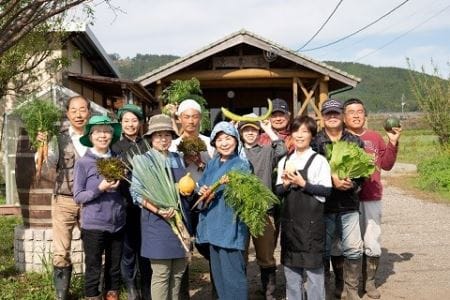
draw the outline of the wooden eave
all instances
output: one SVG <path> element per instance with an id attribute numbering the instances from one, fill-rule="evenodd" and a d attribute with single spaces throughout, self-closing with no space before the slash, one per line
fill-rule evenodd
<path id="1" fill-rule="evenodd" d="M 144 88 L 139 82 L 131 80 L 115 78 L 101 76 L 69 72 L 65 72 L 64 75 L 66 77 L 87 85 L 104 92 L 109 95 L 122 95 L 123 90 L 128 90 L 145 102 L 149 103 L 151 105 L 155 105 L 159 102 L 151 95 L 149 91 Z"/>
<path id="2" fill-rule="evenodd" d="M 144 86 L 148 86 L 160 80 L 173 77 L 174 78 L 179 78 L 189 72 L 183 70 L 194 64 L 225 50 L 244 43 L 266 51 L 275 52 L 279 56 L 291 61 L 311 71 L 311 73 L 316 73 L 316 77 L 322 76 L 327 77 L 333 81 L 338 81 L 335 85 L 340 87 L 346 86 L 355 87 L 361 79 L 321 62 L 319 62 L 269 41 L 247 31 L 242 30 L 220 40 L 184 57 L 178 59 L 136 79 Z M 233 72 L 237 70 L 215 70 L 216 73 Z M 224 78 L 216 78 L 216 80 L 228 80 L 225 74 Z M 192 71 L 192 74 L 201 74 L 202 71 Z M 202 87 L 205 84 L 202 80 Z M 212 72 L 210 76 L 215 76 Z"/>

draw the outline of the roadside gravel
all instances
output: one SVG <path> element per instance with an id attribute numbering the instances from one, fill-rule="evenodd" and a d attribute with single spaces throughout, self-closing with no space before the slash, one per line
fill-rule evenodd
<path id="1" fill-rule="evenodd" d="M 389 185 L 389 176 L 398 176 L 415 171 L 415 165 L 397 164 L 392 172 L 383 175 L 385 185 L 383 204 L 382 239 L 383 251 L 379 270 L 376 280 L 382 295 L 381 299 L 390 300 L 404 299 L 419 300 L 450 299 L 450 205 L 432 202 L 416 198 L 411 192 Z M 249 257 L 248 274 L 250 293 L 250 299 L 265 299 L 260 291 L 259 276 L 259 269 L 255 262 L 253 250 L 251 248 Z M 192 284 L 192 299 L 210 299 L 210 292 L 207 274 L 202 274 L 202 279 Z M 276 293 L 277 299 L 284 299 L 284 282 L 282 266 L 278 266 L 278 280 L 279 285 Z M 278 259 L 280 250 L 278 246 L 276 253 Z M 364 295 L 362 299 L 371 299 Z"/>

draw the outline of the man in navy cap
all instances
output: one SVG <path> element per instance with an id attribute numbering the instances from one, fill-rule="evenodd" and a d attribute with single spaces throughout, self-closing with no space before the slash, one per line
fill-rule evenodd
<path id="1" fill-rule="evenodd" d="M 358 192 L 364 179 L 339 179 L 336 175 L 332 175 L 333 188 L 331 195 L 327 198 L 325 203 L 326 245 L 324 261 L 326 284 L 329 284 L 330 276 L 330 255 L 335 275 L 335 296 L 340 299 L 344 291 L 348 300 L 359 299 L 358 292 L 359 275 L 361 267 L 362 248 L 363 244 L 361 236 L 359 221 L 359 201 Z M 343 120 L 343 105 L 339 100 L 329 99 L 323 103 L 321 110 L 324 121 L 324 128 L 317 134 L 312 143 L 312 148 L 319 153 L 326 156 L 326 151 L 327 145 L 337 141 L 344 141 L 355 143 L 363 149 L 364 144 L 358 137 L 345 130 Z M 331 251 L 333 240 L 339 241 L 342 248 L 340 253 L 335 256 L 331 256 Z"/>

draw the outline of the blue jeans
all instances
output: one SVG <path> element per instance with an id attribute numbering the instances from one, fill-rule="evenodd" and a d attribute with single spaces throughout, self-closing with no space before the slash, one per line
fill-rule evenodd
<path id="1" fill-rule="evenodd" d="M 219 299 L 224 300 L 244 300 L 248 299 L 248 286 L 246 274 L 246 266 L 244 256 L 244 251 L 233 249 L 227 249 L 216 246 L 210 245 L 210 257 L 211 269 L 214 280 L 214 284 L 218 294 Z"/>
<path id="2" fill-rule="evenodd" d="M 284 266 L 284 269 L 286 281 L 286 298 L 289 300 L 293 299 L 298 300 L 304 299 L 303 294 L 304 285 L 305 279 L 304 281 L 303 275 L 305 272 L 307 279 L 307 287 L 306 291 L 308 300 L 321 300 L 325 299 L 324 272 L 323 267 L 313 269 L 307 268 L 299 268 Z"/>
<path id="3" fill-rule="evenodd" d="M 361 258 L 363 251 L 363 244 L 359 222 L 359 211 L 350 211 L 352 212 L 338 213 L 328 213 L 324 215 L 326 228 L 325 255 L 326 260 L 330 259 L 332 245 L 335 238 L 338 238 L 340 242 L 342 254 L 346 259 L 357 259 Z"/>

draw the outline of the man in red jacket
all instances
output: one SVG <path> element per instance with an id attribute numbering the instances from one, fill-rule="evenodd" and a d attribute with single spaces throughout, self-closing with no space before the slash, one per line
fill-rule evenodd
<path id="1" fill-rule="evenodd" d="M 396 160 L 398 148 L 398 143 L 401 132 L 401 128 L 393 128 L 391 132 L 386 132 L 389 142 L 386 144 L 380 134 L 364 127 L 366 120 L 367 112 L 362 101 L 358 99 L 354 98 L 347 100 L 344 104 L 344 122 L 347 129 L 352 133 L 360 138 L 364 143 L 364 148 L 367 153 L 374 155 L 376 166 L 376 170 L 371 177 L 364 181 L 359 195 L 360 201 L 360 225 L 364 245 L 363 278 L 365 281 L 365 290 L 370 298 L 379 299 L 381 296 L 375 285 L 375 275 L 379 264 L 379 260 L 381 253 L 380 241 L 382 208 L 381 201 L 382 197 L 381 170 L 391 170 Z"/>

